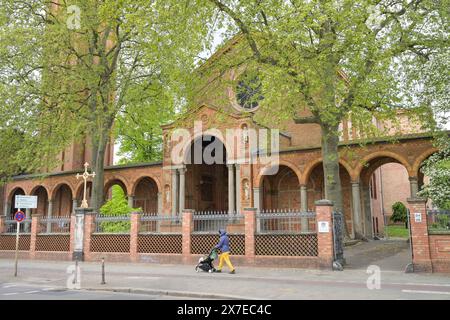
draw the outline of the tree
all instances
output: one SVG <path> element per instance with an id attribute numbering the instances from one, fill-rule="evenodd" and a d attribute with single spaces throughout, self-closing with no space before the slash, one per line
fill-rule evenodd
<path id="1" fill-rule="evenodd" d="M 162 159 L 162 130 L 161 125 L 166 123 L 174 118 L 174 113 L 173 98 L 168 96 L 163 92 L 151 102 L 137 106 L 132 106 L 117 117 L 114 128 L 116 140 L 120 146 L 117 156 L 121 157 L 119 163 L 123 164 L 128 163 L 136 163 L 158 161 Z M 160 107 L 165 105 L 165 109 Z"/>
<path id="2" fill-rule="evenodd" d="M 10 119 L 1 120 L 0 128 L 26 123 L 25 143 L 22 149 L 26 157 L 19 160 L 28 171 L 34 172 L 54 163 L 56 154 L 74 140 L 80 140 L 89 137 L 92 148 L 92 166 L 96 174 L 93 182 L 92 207 L 97 210 L 103 202 L 104 164 L 106 146 L 109 141 L 114 122 L 118 115 L 136 112 L 138 106 L 156 105 L 155 98 L 165 93 L 170 97 L 179 97 L 185 88 L 186 78 L 194 66 L 197 53 L 202 50 L 208 27 L 208 11 L 196 1 L 173 1 L 121 0 L 109 1 L 87 0 L 74 5 L 63 1 L 32 0 L 28 1 L 3 0 L 0 9 L 0 84 L 1 102 L 11 113 Z M 176 102 L 159 107 L 173 107 Z"/>
<path id="3" fill-rule="evenodd" d="M 407 228 L 407 209 L 405 205 L 401 202 L 395 202 L 392 206 L 392 215 L 390 218 L 391 221 L 396 222 L 404 222 Z"/>
<path id="4" fill-rule="evenodd" d="M 106 216 L 129 216 L 133 212 L 141 211 L 141 208 L 133 208 L 129 206 L 124 192 L 120 186 L 115 185 L 111 188 L 112 192 L 111 199 L 106 202 L 100 209 L 101 213 Z M 101 227 L 104 232 L 118 232 L 129 231 L 131 226 L 130 221 L 106 221 L 101 223 Z"/>
<path id="5" fill-rule="evenodd" d="M 241 61 L 246 61 L 247 68 L 257 70 L 264 99 L 260 101 L 261 122 L 272 122 L 293 119 L 299 124 L 315 124 L 321 127 L 322 139 L 322 153 L 326 198 L 333 201 L 338 211 L 343 209 L 342 193 L 339 172 L 339 124 L 348 118 L 364 138 L 383 134 L 372 122 L 374 117 L 380 121 L 388 119 L 395 125 L 397 112 L 400 108 L 412 116 L 433 127 L 432 113 L 429 108 L 431 102 L 438 104 L 443 102 L 435 99 L 433 88 L 437 88 L 439 81 L 427 81 L 423 76 L 423 70 L 430 67 L 430 61 L 435 62 L 435 70 L 440 74 L 432 79 L 446 79 L 445 72 L 436 67 L 439 60 L 434 57 L 448 55 L 448 43 L 446 29 L 448 22 L 444 4 L 439 1 L 414 0 L 406 1 L 362 0 L 310 1 L 286 1 L 272 0 L 264 1 L 244 0 L 238 1 L 210 0 L 224 16 L 223 24 L 232 32 L 240 32 L 250 50 L 244 51 Z"/>
<path id="6" fill-rule="evenodd" d="M 434 206 L 444 210 L 450 210 L 450 143 L 447 136 L 447 139 L 442 140 L 439 145 L 441 149 L 436 153 L 430 156 L 424 163 L 421 169 L 422 173 L 430 179 L 429 184 L 423 186 L 422 190 L 419 192 L 419 196 L 423 196 L 431 199 Z"/>

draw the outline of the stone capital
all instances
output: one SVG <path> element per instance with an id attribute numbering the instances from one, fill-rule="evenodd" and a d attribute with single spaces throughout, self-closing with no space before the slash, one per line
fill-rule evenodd
<path id="1" fill-rule="evenodd" d="M 333 206 L 333 202 L 329 200 L 323 199 L 321 200 L 319 200 L 315 202 L 315 205 L 318 206 Z"/>

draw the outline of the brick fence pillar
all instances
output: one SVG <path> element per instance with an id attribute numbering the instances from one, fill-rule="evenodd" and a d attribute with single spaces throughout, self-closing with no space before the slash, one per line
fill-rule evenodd
<path id="1" fill-rule="evenodd" d="M 185 263 L 189 262 L 189 259 L 191 255 L 191 234 L 193 230 L 194 226 L 193 221 L 194 210 L 188 209 L 184 209 L 182 213 L 182 250 L 183 262 Z"/>
<path id="2" fill-rule="evenodd" d="M 249 263 L 254 263 L 255 253 L 255 242 L 256 220 L 256 208 L 244 208 L 243 212 L 244 216 L 245 226 L 245 256 Z"/>
<path id="3" fill-rule="evenodd" d="M 32 219 L 31 226 L 30 246 L 30 256 L 33 260 L 34 259 L 36 255 L 36 251 L 37 235 L 39 234 L 40 230 L 40 224 L 41 216 L 39 215 L 33 215 L 31 221 Z"/>
<path id="4" fill-rule="evenodd" d="M 315 202 L 316 210 L 317 227 L 318 249 L 319 267 L 321 268 L 332 269 L 334 254 L 333 231 L 332 213 L 333 209 L 333 203 L 328 200 L 320 200 Z"/>
<path id="5" fill-rule="evenodd" d="M 426 208 L 426 200 L 421 198 L 409 198 L 407 200 L 409 212 L 409 222 L 411 230 L 412 251 L 413 259 L 413 268 L 414 272 L 432 272 L 432 267 L 429 244 L 428 230 Z"/>
<path id="6" fill-rule="evenodd" d="M 141 217 L 141 213 L 139 212 L 133 212 L 131 215 L 130 239 L 130 257 L 131 261 L 136 262 L 139 260 L 138 255 L 138 240 L 140 225 Z"/>
<path id="7" fill-rule="evenodd" d="M 96 213 L 92 212 L 87 212 L 85 213 L 84 222 L 84 232 L 83 247 L 85 259 L 88 261 L 91 259 L 90 252 L 91 254 L 91 237 L 95 230 L 95 221 Z"/>
<path id="8" fill-rule="evenodd" d="M 6 216 L 0 216 L 0 234 L 4 233 L 6 231 L 5 228 L 6 230 L 5 222 Z"/>
<path id="9" fill-rule="evenodd" d="M 76 220 L 75 209 L 74 207 L 74 212 L 71 214 L 70 219 L 70 237 L 69 252 L 69 256 L 72 257 L 75 249 L 75 234 Z"/>

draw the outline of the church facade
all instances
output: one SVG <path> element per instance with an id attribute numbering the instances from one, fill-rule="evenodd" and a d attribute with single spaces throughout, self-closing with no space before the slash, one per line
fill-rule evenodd
<path id="1" fill-rule="evenodd" d="M 285 121 L 280 130 L 266 127 L 255 120 L 261 111 L 257 103 L 251 102 L 238 88 L 225 85 L 215 87 L 213 82 L 207 87 L 215 89 L 204 92 L 197 97 L 195 106 L 176 122 L 163 126 L 163 156 L 160 162 L 125 165 L 113 165 L 113 150 L 111 141 L 106 162 L 104 192 L 106 199 L 113 184 L 122 187 L 132 208 L 141 208 L 143 212 L 161 215 L 178 215 L 185 209 L 191 209 L 197 212 L 242 212 L 244 208 L 254 207 L 259 211 L 280 211 L 284 210 L 315 211 L 315 201 L 325 198 L 322 163 L 320 127 L 314 124 L 296 124 L 291 120 Z M 348 120 L 341 124 L 340 159 L 340 174 L 344 200 L 343 208 L 347 229 L 352 237 L 372 237 L 376 232 L 372 195 L 376 170 L 388 163 L 400 164 L 406 170 L 409 182 L 406 186 L 410 195 L 414 197 L 424 180 L 419 170 L 422 162 L 435 152 L 430 135 L 419 132 L 405 117 L 400 132 L 392 132 L 396 137 L 396 143 L 389 138 L 378 138 L 362 146 L 357 132 Z M 75 175 L 84 171 L 83 164 L 90 160 L 88 143 L 71 145 L 61 156 L 62 166 L 49 173 L 43 178 L 39 175 L 16 176 L 3 187 L 3 214 L 10 217 L 16 210 L 13 202 L 16 195 L 38 195 L 38 208 L 26 211 L 28 216 L 38 215 L 50 217 L 70 215 L 81 204 L 83 184 Z M 269 152 L 272 157 L 268 161 L 252 138 L 263 133 L 275 140 L 276 152 Z M 212 163 L 204 159 L 195 159 L 198 152 L 211 154 L 216 161 Z M 224 77 L 237 77 L 240 70 L 231 70 Z M 223 50 L 214 56 L 229 54 Z M 395 170 L 389 174 L 395 181 Z"/>

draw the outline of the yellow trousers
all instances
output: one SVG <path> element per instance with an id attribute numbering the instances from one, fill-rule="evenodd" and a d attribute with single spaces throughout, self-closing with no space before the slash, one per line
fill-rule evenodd
<path id="1" fill-rule="evenodd" d="M 230 271 L 233 271 L 234 269 L 233 265 L 232 265 L 229 257 L 230 253 L 229 252 L 225 252 L 220 255 L 219 260 L 218 270 L 221 270 L 223 266 L 224 261 L 230 269 Z"/>

